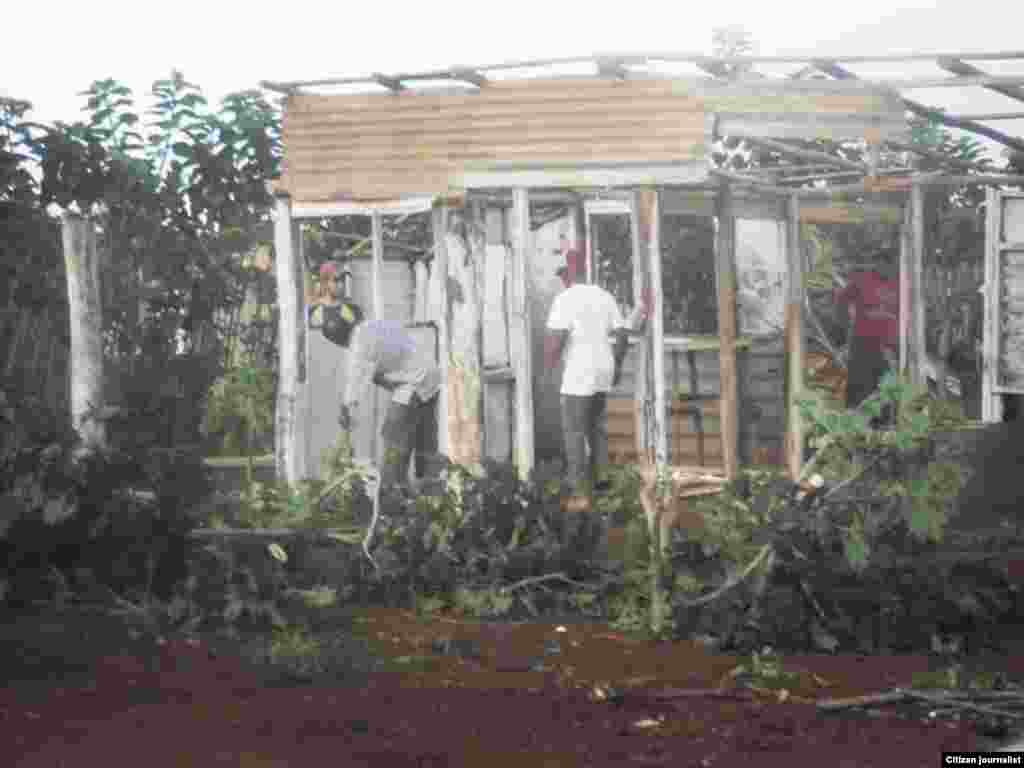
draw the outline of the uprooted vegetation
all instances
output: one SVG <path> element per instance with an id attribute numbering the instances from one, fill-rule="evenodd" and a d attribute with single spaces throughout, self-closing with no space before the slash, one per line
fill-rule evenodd
<path id="1" fill-rule="evenodd" d="M 811 401 L 804 406 L 816 452 L 806 470 L 822 482 L 795 486 L 775 470 L 746 470 L 719 495 L 697 505 L 706 523 L 701 531 L 677 532 L 664 559 L 652 548 L 639 500 L 639 475 L 629 468 L 616 468 L 610 492 L 596 500 L 594 512 L 570 531 L 561 512 L 558 466 L 544 465 L 525 481 L 509 466 L 488 463 L 479 471 L 448 464 L 441 481 L 405 501 L 385 497 L 367 546 L 371 509 L 362 479 L 342 444 L 331 458 L 326 479 L 294 489 L 265 484 L 249 486 L 236 528 L 195 534 L 194 510 L 208 483 L 199 457 L 149 446 L 75 459 L 72 435 L 34 435 L 4 459 L 0 497 L 4 506 L 6 570 L 0 577 L 8 606 L 60 600 L 94 603 L 134 615 L 154 634 L 249 630 L 272 633 L 278 657 L 316 657 L 318 650 L 302 636 L 328 608 L 371 604 L 410 607 L 422 614 L 451 613 L 489 619 L 575 616 L 666 636 L 702 636 L 716 647 L 749 650 L 764 646 L 859 651 L 928 649 L 948 633 L 986 643 L 998 621 L 1016 611 L 1019 594 L 996 558 L 959 558 L 944 524 L 965 472 L 940 435 L 957 425 L 957 415 L 943 402 L 916 396 L 900 380 L 888 379 L 860 412 L 841 412 Z M 891 409 L 895 415 L 890 427 L 872 430 L 869 420 Z"/>

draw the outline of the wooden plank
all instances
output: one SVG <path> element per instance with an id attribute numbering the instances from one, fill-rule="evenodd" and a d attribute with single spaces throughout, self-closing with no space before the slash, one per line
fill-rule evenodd
<path id="1" fill-rule="evenodd" d="M 911 261 L 913 220 L 911 199 L 907 198 L 904 204 L 904 220 L 900 232 L 899 271 L 899 370 L 904 375 L 908 374 L 909 360 L 909 352 L 908 343 L 911 325 L 910 316 L 911 297 L 908 278 L 911 268 Z"/>
<path id="2" fill-rule="evenodd" d="M 371 215 L 371 306 L 367 317 L 380 320 L 384 315 L 383 290 L 383 215 L 376 212 Z M 383 443 L 380 437 L 380 427 L 383 422 L 386 406 L 382 401 L 388 396 L 374 386 L 371 394 L 373 405 L 371 412 L 370 437 L 370 454 L 377 462 L 382 460 Z"/>
<path id="3" fill-rule="evenodd" d="M 661 264 L 659 195 L 657 190 L 648 188 L 637 191 L 640 214 L 638 218 L 640 250 L 636 252 L 635 259 L 646 261 L 647 281 L 654 299 L 647 342 L 651 363 L 653 406 L 651 429 L 655 462 L 659 466 L 668 462 L 667 421 L 668 416 L 665 387 L 664 333 Z"/>
<path id="4" fill-rule="evenodd" d="M 718 235 L 716 243 L 716 276 L 717 282 L 719 335 L 721 339 L 720 360 L 722 433 L 724 442 L 724 463 L 726 475 L 731 481 L 737 477 L 739 466 L 739 413 L 736 344 L 738 320 L 737 314 L 736 223 L 733 210 L 731 186 L 727 180 L 721 180 L 718 201 Z"/>
<path id="5" fill-rule="evenodd" d="M 654 449 L 649 399 L 654 395 L 651 389 L 651 344 L 646 340 L 636 346 L 635 357 L 635 367 L 634 400 L 636 428 L 636 455 L 643 458 L 648 464 L 653 461 L 652 453 Z M 648 285 L 648 261 L 644 256 L 646 252 L 642 234 L 648 226 L 643 220 L 645 213 L 645 201 L 640 190 L 634 190 L 631 197 L 630 224 L 632 245 L 634 302 L 638 305 L 641 299 L 644 288 Z M 649 338 L 650 325 L 644 335 Z"/>
<path id="6" fill-rule="evenodd" d="M 411 143 L 397 140 L 394 146 L 355 145 L 340 147 L 320 147 L 300 153 L 293 149 L 288 162 L 288 172 L 321 175 L 348 168 L 360 173 L 380 166 L 400 168 L 414 163 L 416 167 L 462 167 L 499 162 L 507 164 L 530 162 L 556 163 L 578 157 L 584 162 L 605 164 L 655 162 L 687 159 L 701 154 L 704 148 L 697 146 L 683 147 L 678 135 L 639 139 L 626 133 L 619 136 L 586 135 L 581 128 L 562 138 L 556 137 L 546 141 L 541 138 L 528 144 L 500 143 L 481 137 L 474 141 L 460 139 L 457 143 L 448 141 Z M 695 142 L 703 140 L 703 133 L 692 132 L 692 138 Z M 508 136 L 507 142 L 515 141 L 516 136 Z"/>
<path id="7" fill-rule="evenodd" d="M 909 307 L 908 318 L 908 371 L 911 383 L 916 387 L 923 387 L 926 381 L 924 368 L 927 358 L 924 322 L 924 297 L 923 264 L 926 245 L 925 236 L 925 198 L 923 188 L 915 184 L 911 191 L 910 203 L 912 220 L 911 225 L 911 244 L 907 278 Z"/>
<path id="8" fill-rule="evenodd" d="M 989 187 L 986 191 L 986 212 L 985 273 L 984 286 L 985 300 L 982 353 L 982 420 L 986 422 L 997 422 L 1002 420 L 1002 399 L 997 395 L 1000 319 L 1001 279 L 999 244 L 1002 233 L 1002 194 L 997 190 Z"/>
<path id="9" fill-rule="evenodd" d="M 530 268 L 530 251 L 531 239 L 528 190 L 523 187 L 513 189 L 512 227 L 511 225 L 513 280 L 512 289 L 513 309 L 510 319 L 510 334 L 512 366 L 516 370 L 515 397 L 516 432 L 515 437 L 515 462 L 521 477 L 527 478 L 534 467 L 534 431 L 532 333 L 528 292 Z"/>
<path id="10" fill-rule="evenodd" d="M 795 195 L 788 200 L 787 245 L 787 301 L 785 319 L 785 331 L 787 366 L 786 409 L 786 439 L 785 450 L 787 471 L 794 482 L 798 480 L 804 459 L 804 449 L 803 432 L 798 401 L 804 395 L 804 335 L 803 322 L 804 290 L 803 257 L 801 247 L 800 222 L 800 202 Z"/>
<path id="11" fill-rule="evenodd" d="M 440 373 L 440 395 L 438 399 L 438 452 L 445 456 L 450 456 L 449 437 L 449 373 L 451 357 L 450 350 L 450 318 L 448 288 L 448 260 L 447 235 L 449 224 L 449 209 L 443 205 L 437 205 L 432 212 L 432 227 L 434 246 L 434 257 L 431 269 L 436 276 L 438 339 L 438 350 Z"/>
<path id="12" fill-rule="evenodd" d="M 62 242 L 67 282 L 70 335 L 69 368 L 71 389 L 70 402 L 72 425 L 80 434 L 84 451 L 103 450 L 107 440 L 105 422 L 95 417 L 95 411 L 105 407 L 103 338 L 102 327 L 103 315 L 100 258 L 94 223 L 89 219 L 65 212 L 61 218 Z"/>
<path id="13" fill-rule="evenodd" d="M 506 267 L 509 258 L 504 236 L 504 212 L 499 206 L 484 207 L 485 241 L 483 328 L 483 369 L 482 374 L 485 456 L 498 461 L 507 462 L 512 460 L 514 421 L 514 408 L 513 399 L 515 372 L 510 366 L 506 285 Z"/>
<path id="14" fill-rule="evenodd" d="M 365 114 L 340 112 L 320 119 L 306 118 L 286 125 L 282 132 L 288 148 L 315 148 L 320 142 L 329 147 L 364 145 L 393 146 L 400 140 L 447 141 L 457 139 L 480 143 L 485 136 L 491 139 L 507 136 L 514 137 L 517 130 L 547 138 L 560 137 L 574 138 L 587 123 L 600 135 L 625 136 L 649 123 L 652 136 L 669 136 L 699 131 L 704 117 L 703 110 L 668 108 L 660 101 L 648 103 L 626 102 L 609 104 L 600 124 L 594 126 L 592 117 L 577 115 L 566 110 L 572 105 L 561 102 L 538 107 L 524 116 L 523 107 L 514 105 L 484 112 L 470 108 L 441 112 L 435 109 L 426 109 L 414 114 L 393 113 L 372 119 Z M 642 107 L 652 114 L 638 114 L 636 110 Z"/>
<path id="15" fill-rule="evenodd" d="M 899 206 L 860 204 L 845 204 L 836 202 L 828 205 L 819 205 L 803 204 L 799 206 L 801 221 L 806 223 L 823 224 L 827 223 L 836 224 L 860 224 L 873 221 L 897 224 L 902 222 L 903 212 Z"/>
<path id="16" fill-rule="evenodd" d="M 278 196 L 275 200 L 274 234 L 275 266 L 279 312 L 278 346 L 279 352 L 279 379 L 275 415 L 275 460 L 278 479 L 293 485 L 308 477 L 304 449 L 306 425 L 300 423 L 299 401 L 302 393 L 301 372 L 304 368 L 306 353 L 304 341 L 305 316 L 302 266 L 299 262 L 300 248 L 298 226 L 291 218 L 291 200 L 286 196 Z"/>
<path id="17" fill-rule="evenodd" d="M 467 219 L 462 226 L 450 228 L 447 237 L 449 253 L 448 280 L 451 287 L 449 311 L 451 315 L 450 335 L 449 410 L 449 439 L 450 457 L 454 462 L 468 466 L 478 465 L 483 455 L 483 428 L 481 365 L 482 269 L 487 240 L 476 235 L 484 231 L 483 206 L 475 204 L 462 213 Z"/>
<path id="18" fill-rule="evenodd" d="M 488 207 L 485 214 L 486 222 L 486 246 L 484 270 L 483 361 L 484 367 L 503 367 L 509 365 L 509 349 L 506 304 L 506 287 L 505 278 L 508 253 L 504 240 L 503 210 L 498 207 Z"/>

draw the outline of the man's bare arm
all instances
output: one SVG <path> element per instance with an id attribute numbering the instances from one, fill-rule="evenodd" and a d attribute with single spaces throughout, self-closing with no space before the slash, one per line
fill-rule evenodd
<path id="1" fill-rule="evenodd" d="M 550 371 L 555 369 L 559 364 L 569 332 L 568 330 L 549 330 L 545 337 L 544 357 L 546 369 Z"/>

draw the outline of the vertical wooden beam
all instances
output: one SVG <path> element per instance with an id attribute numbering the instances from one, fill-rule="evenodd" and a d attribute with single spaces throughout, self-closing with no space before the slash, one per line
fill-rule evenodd
<path id="1" fill-rule="evenodd" d="M 982 392 L 981 415 L 984 422 L 1000 422 L 1003 418 L 1002 399 L 995 391 L 998 381 L 998 344 L 1000 299 L 999 250 L 1001 234 L 1002 201 L 1000 193 L 993 187 L 986 187 L 986 220 L 985 225 L 983 323 L 981 384 Z"/>
<path id="2" fill-rule="evenodd" d="M 525 479 L 534 467 L 534 416 L 533 403 L 532 328 L 528 290 L 529 283 L 531 238 L 528 189 L 516 187 L 513 191 L 513 219 L 512 232 L 513 283 L 512 288 L 513 308 L 510 331 L 512 366 L 515 372 L 516 435 L 515 440 L 515 462 L 520 474 Z"/>
<path id="3" fill-rule="evenodd" d="M 902 375 L 908 375 L 909 365 L 909 351 L 908 344 L 911 322 L 910 318 L 911 304 L 909 276 L 912 265 L 912 238 L 913 220 L 911 199 L 908 195 L 904 205 L 903 223 L 900 231 L 899 280 L 899 370 Z"/>
<path id="4" fill-rule="evenodd" d="M 371 289 L 372 303 L 371 316 L 375 319 L 381 319 L 383 311 L 383 276 L 382 278 L 384 248 L 383 243 L 383 215 L 375 211 L 371 216 L 372 259 L 371 266 Z"/>
<path id="5" fill-rule="evenodd" d="M 908 297 L 910 304 L 908 308 L 908 371 L 911 383 L 916 387 L 922 387 L 925 383 L 925 376 L 924 372 L 926 357 L 924 318 L 923 264 L 925 248 L 925 205 L 924 186 L 915 183 L 911 190 L 911 244 L 907 277 Z"/>
<path id="6" fill-rule="evenodd" d="M 650 380 L 650 354 L 649 345 L 646 340 L 634 347 L 636 359 L 634 381 L 635 429 L 637 459 L 641 463 L 652 463 L 654 447 L 650 409 L 648 401 L 651 395 Z M 639 305 L 647 282 L 648 260 L 646 256 L 646 244 L 642 237 L 648 226 L 643 219 L 645 204 L 642 191 L 634 190 L 631 197 L 631 230 L 633 265 L 633 297 L 635 305 Z"/>
<path id="7" fill-rule="evenodd" d="M 637 196 L 640 214 L 638 218 L 640 249 L 637 254 L 637 259 L 645 262 L 654 301 L 651 320 L 645 340 L 650 361 L 651 389 L 653 397 L 653 412 L 650 425 L 651 445 L 657 465 L 665 464 L 668 460 L 668 436 L 667 424 L 668 412 L 665 389 L 664 335 L 660 237 L 660 209 L 657 189 L 639 189 Z"/>
<path id="8" fill-rule="evenodd" d="M 429 270 L 427 262 L 423 259 L 418 259 L 414 265 L 415 275 L 416 294 L 415 303 L 414 322 L 427 322 L 430 318 L 429 302 L 430 290 Z"/>
<path id="9" fill-rule="evenodd" d="M 722 179 L 715 206 L 719 225 L 716 246 L 716 267 L 720 348 L 720 417 L 724 470 L 727 478 L 731 480 L 737 476 L 739 468 L 739 417 L 737 366 L 737 324 L 736 224 L 733 193 L 729 181 Z"/>
<path id="10" fill-rule="evenodd" d="M 510 253 L 506 246 L 504 212 L 499 206 L 488 206 L 484 212 L 485 238 L 486 242 L 482 298 L 483 313 L 482 332 L 482 347 L 483 369 L 481 380 L 485 457 L 506 463 L 512 459 L 514 420 L 513 394 L 514 384 L 507 378 L 488 378 L 488 370 L 510 368 L 508 329 L 508 311 L 506 273 Z"/>
<path id="11" fill-rule="evenodd" d="M 306 425 L 300 423 L 300 411 L 298 407 L 305 368 L 303 286 L 295 226 L 291 214 L 291 200 L 286 194 L 275 198 L 274 234 L 275 256 L 275 269 L 279 307 L 279 379 L 275 419 L 275 459 L 278 479 L 293 485 L 306 477 L 302 433 Z"/>
<path id="12" fill-rule="evenodd" d="M 787 367 L 786 434 L 786 466 L 790 477 L 794 482 L 798 481 L 803 463 L 803 432 L 797 400 L 803 396 L 804 384 L 804 335 L 803 322 L 804 288 L 803 256 L 801 246 L 799 200 L 795 194 L 788 199 L 787 212 L 787 299 L 785 319 L 785 336 Z"/>
<path id="13" fill-rule="evenodd" d="M 437 281 L 438 361 L 440 372 L 440 386 L 437 411 L 438 431 L 438 452 L 445 456 L 449 456 L 449 407 L 448 403 L 450 352 L 450 313 L 448 293 L 448 254 L 446 242 L 448 228 L 449 208 L 442 204 L 434 207 L 432 211 L 433 249 L 434 254 L 432 268 L 435 272 Z"/>
<path id="14" fill-rule="evenodd" d="M 375 210 L 371 215 L 371 289 L 372 305 L 368 316 L 373 319 L 382 319 L 384 310 L 383 297 L 383 215 Z M 375 461 L 381 459 L 382 443 L 380 437 L 380 427 L 382 422 L 383 400 L 387 395 L 374 386 L 371 392 L 373 405 L 371 410 L 372 418 L 370 428 L 370 455 Z"/>
<path id="15" fill-rule="evenodd" d="M 70 329 L 69 367 L 70 371 L 70 404 L 72 424 L 81 437 L 83 451 L 103 449 L 106 441 L 105 425 L 95 413 L 105 405 L 103 368 L 102 309 L 99 256 L 93 222 L 85 218 L 65 212 L 62 217 L 62 240 L 67 279 Z"/>

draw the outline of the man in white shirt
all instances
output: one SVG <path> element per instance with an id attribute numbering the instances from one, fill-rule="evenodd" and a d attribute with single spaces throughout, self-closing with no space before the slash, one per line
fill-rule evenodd
<path id="1" fill-rule="evenodd" d="M 340 300 L 334 291 L 334 301 L 323 303 L 311 326 L 322 328 L 326 338 L 349 351 L 347 373 L 342 399 L 339 423 L 349 433 L 354 429 L 358 405 L 368 393 L 370 382 L 391 392 L 391 400 L 382 429 L 384 458 L 381 469 L 381 487 L 388 488 L 403 485 L 414 450 L 416 454 L 416 475 L 422 478 L 428 455 L 437 454 L 436 404 L 440 387 L 440 372 L 436 365 L 425 365 L 417 352 L 415 340 L 402 323 L 391 319 L 363 320 L 363 311 L 353 302 Z M 335 275 L 330 273 L 324 276 L 331 280 Z"/>
<path id="2" fill-rule="evenodd" d="M 625 324 L 613 296 L 600 286 L 584 284 L 580 279 L 585 269 L 582 249 L 569 249 L 565 255 L 565 264 L 557 271 L 567 289 L 555 297 L 549 314 L 545 344 L 545 363 L 548 370 L 554 370 L 563 354 L 565 359 L 561 389 L 561 414 L 566 447 L 567 483 L 574 498 L 579 499 L 594 487 L 608 461 L 606 414 L 607 394 L 618 380 L 628 345 L 626 328 L 642 327 L 649 312 L 650 299 L 646 294 L 642 303 Z"/>

